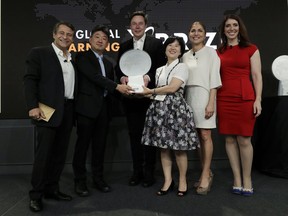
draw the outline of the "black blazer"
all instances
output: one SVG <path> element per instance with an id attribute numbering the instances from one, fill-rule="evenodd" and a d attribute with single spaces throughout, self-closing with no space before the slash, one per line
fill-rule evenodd
<path id="1" fill-rule="evenodd" d="M 50 46 L 44 47 L 37 47 L 32 49 L 29 54 L 26 61 L 26 72 L 24 76 L 24 90 L 27 107 L 28 111 L 34 108 L 37 108 L 39 102 L 43 103 L 55 109 L 54 113 L 49 121 L 50 122 L 32 120 L 33 123 L 40 126 L 44 126 L 55 127 L 59 126 L 62 121 L 64 109 L 65 98 L 65 94 L 63 74 L 60 62 L 51 44 Z M 77 83 L 76 74 L 75 70 L 75 84 Z M 74 92 L 77 90 L 74 88 Z"/>
<path id="2" fill-rule="evenodd" d="M 103 60 L 104 65 L 106 74 L 106 77 L 103 77 L 99 61 L 91 49 L 84 52 L 79 52 L 76 56 L 75 60 L 78 73 L 78 91 L 76 97 L 76 112 L 82 115 L 92 118 L 96 118 L 100 112 L 102 104 L 104 97 L 104 92 L 105 90 L 109 91 L 106 100 L 111 101 L 111 93 L 115 93 L 115 90 L 118 84 L 114 80 L 114 71 L 112 63 L 104 57 Z"/>
<path id="3" fill-rule="evenodd" d="M 157 68 L 166 64 L 165 53 L 163 44 L 161 40 L 148 35 L 147 34 L 144 43 L 143 50 L 147 52 L 151 58 L 152 64 L 150 70 L 146 73 L 150 76 L 150 81 L 148 85 L 148 88 L 154 88 L 155 86 L 155 76 L 156 70 Z M 121 57 L 125 52 L 134 48 L 133 45 L 133 38 L 132 38 L 127 41 L 121 44 L 120 43 L 120 48 L 118 53 L 118 57 L 117 64 L 115 68 L 116 76 L 119 81 L 122 76 L 126 76 L 121 70 L 119 66 L 119 62 Z M 123 102 L 128 106 L 125 106 L 129 109 L 130 108 L 135 110 L 136 109 L 144 109 L 140 107 L 144 106 L 146 107 L 150 104 L 150 99 L 146 98 L 142 98 L 140 99 L 138 98 L 134 99 L 130 97 L 125 97 L 123 98 Z"/>

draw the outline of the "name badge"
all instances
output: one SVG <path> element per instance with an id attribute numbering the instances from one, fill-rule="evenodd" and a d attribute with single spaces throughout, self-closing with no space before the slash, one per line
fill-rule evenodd
<path id="1" fill-rule="evenodd" d="M 157 96 L 152 96 L 151 99 L 159 101 L 164 101 L 164 100 L 166 96 L 167 95 L 155 95 Z"/>

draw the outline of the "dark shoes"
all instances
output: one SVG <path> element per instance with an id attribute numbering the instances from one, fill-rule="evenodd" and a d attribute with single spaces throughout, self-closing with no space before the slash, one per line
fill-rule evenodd
<path id="1" fill-rule="evenodd" d="M 186 196 L 187 193 L 188 191 L 189 190 L 183 191 L 178 190 L 177 195 L 178 197 L 182 197 Z"/>
<path id="2" fill-rule="evenodd" d="M 107 193 L 105 192 L 110 192 L 111 190 L 110 186 L 103 180 L 102 179 L 98 180 L 100 179 L 96 180 L 94 178 L 93 182 L 95 187 L 102 192 Z"/>
<path id="3" fill-rule="evenodd" d="M 75 180 L 75 188 L 74 186 L 75 193 L 81 197 L 86 197 L 90 195 L 90 193 L 87 186 L 85 181 L 83 181 Z M 99 179 L 93 178 L 93 183 L 96 189 L 100 190 L 102 192 L 107 193 L 105 192 L 110 192 L 111 190 L 110 186 L 102 179 Z"/>
<path id="4" fill-rule="evenodd" d="M 154 175 L 149 175 L 145 176 L 144 180 L 142 175 L 133 174 L 131 178 L 129 180 L 129 185 L 131 186 L 135 186 L 141 183 L 142 180 L 142 186 L 144 187 L 148 187 L 152 186 L 155 182 L 155 180 L 153 176 Z"/>
<path id="5" fill-rule="evenodd" d="M 59 191 L 55 191 L 54 193 L 48 193 L 44 194 L 44 198 L 49 199 L 53 199 L 59 201 L 61 200 L 66 201 L 71 201 L 72 199 L 73 198 L 69 195 L 63 193 Z M 42 203 L 42 199 L 30 199 L 29 208 L 32 212 L 38 212 L 42 211 L 43 207 Z"/>
<path id="6" fill-rule="evenodd" d="M 141 180 L 142 182 L 143 176 L 142 175 L 138 175 L 134 174 L 134 176 L 133 174 L 129 180 L 129 186 L 135 186 L 139 184 L 140 184 Z"/>
<path id="7" fill-rule="evenodd" d="M 74 190 L 77 195 L 81 197 L 86 197 L 90 195 L 89 191 L 85 182 L 75 182 L 75 185 Z"/>
<path id="8" fill-rule="evenodd" d="M 155 181 L 154 177 L 150 176 L 151 177 L 145 177 L 142 183 L 143 188 L 144 187 L 148 187 L 152 186 L 155 182 Z"/>
<path id="9" fill-rule="evenodd" d="M 44 195 L 44 198 L 49 199 L 53 199 L 59 201 L 71 201 L 72 199 L 73 198 L 69 195 L 63 193 L 59 191 L 55 191 L 54 193 L 48 193 Z"/>
<path id="10" fill-rule="evenodd" d="M 162 188 L 156 193 L 157 195 L 162 196 L 168 194 L 168 192 L 173 191 L 174 187 L 175 184 L 173 180 L 172 181 L 168 189 L 167 190 L 163 190 Z"/>
<path id="11" fill-rule="evenodd" d="M 41 199 L 37 199 L 35 200 L 31 199 L 29 205 L 29 209 L 33 212 L 38 212 L 42 211 L 43 208 L 42 201 Z"/>

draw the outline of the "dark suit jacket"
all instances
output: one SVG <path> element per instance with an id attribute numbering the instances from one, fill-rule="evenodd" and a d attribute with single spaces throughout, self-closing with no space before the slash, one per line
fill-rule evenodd
<path id="1" fill-rule="evenodd" d="M 110 93 L 115 93 L 115 90 L 118 84 L 114 80 L 114 71 L 112 63 L 104 57 L 103 60 L 104 65 L 106 74 L 106 78 L 102 74 L 100 64 L 97 58 L 91 49 L 90 50 L 83 52 L 78 53 L 76 57 L 76 63 L 78 74 L 78 88 L 76 104 L 76 112 L 87 117 L 93 118 L 97 117 L 101 109 L 102 104 L 104 97 L 104 90 L 108 90 L 107 101 L 112 101 Z"/>
<path id="2" fill-rule="evenodd" d="M 24 76 L 24 89 L 26 102 L 28 110 L 38 107 L 39 102 L 43 103 L 55 109 L 54 113 L 49 121 L 50 122 L 41 121 L 37 121 L 33 120 L 33 123 L 40 126 L 44 126 L 55 127 L 59 126 L 62 120 L 64 110 L 65 96 L 64 82 L 62 69 L 58 58 L 51 44 L 50 46 L 44 47 L 37 47 L 32 49 L 27 58 L 26 63 L 26 73 Z M 77 83 L 76 76 L 76 70 L 75 73 L 75 83 Z"/>
<path id="3" fill-rule="evenodd" d="M 154 88 L 155 86 L 155 73 L 157 68 L 166 64 L 165 53 L 162 41 L 151 36 L 147 35 L 146 36 L 144 43 L 143 50 L 147 52 L 151 58 L 152 64 L 150 70 L 146 73 L 150 76 L 150 81 L 148 85 L 148 88 Z M 133 38 L 132 38 L 127 41 L 121 44 L 120 43 L 120 48 L 118 54 L 118 58 L 116 68 L 115 67 L 117 79 L 119 79 L 119 81 L 122 76 L 126 76 L 121 70 L 119 66 L 119 62 L 121 57 L 125 52 L 134 48 L 133 45 Z M 137 107 L 141 107 L 144 103 L 145 104 L 149 103 L 149 99 L 145 98 L 139 99 L 134 99 L 130 97 L 128 98 L 124 98 L 124 103 L 128 106 L 126 107 L 130 107 L 133 109 L 137 109 Z"/>

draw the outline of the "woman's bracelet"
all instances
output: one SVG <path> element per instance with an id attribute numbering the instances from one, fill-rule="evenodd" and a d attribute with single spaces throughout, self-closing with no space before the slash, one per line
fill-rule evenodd
<path id="1" fill-rule="evenodd" d="M 156 94 L 156 88 L 153 89 L 153 94 L 151 95 L 155 96 Z"/>

